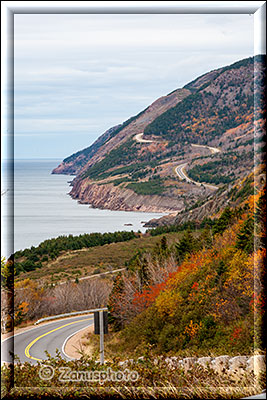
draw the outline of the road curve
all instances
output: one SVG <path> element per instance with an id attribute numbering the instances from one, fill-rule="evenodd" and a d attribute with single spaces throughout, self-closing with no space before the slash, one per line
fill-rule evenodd
<path id="1" fill-rule="evenodd" d="M 196 147 L 206 148 L 210 150 L 212 154 L 214 154 L 220 152 L 221 152 L 221 150 L 217 148 L 205 145 L 191 144 L 191 146 Z"/>
<path id="2" fill-rule="evenodd" d="M 142 139 L 143 133 L 140 133 L 134 136 L 134 138 L 135 140 L 141 143 L 151 143 L 156 141 L 146 139 Z"/>
<path id="3" fill-rule="evenodd" d="M 190 183 L 194 182 L 185 174 L 184 169 L 187 164 L 188 163 L 184 163 L 179 165 L 175 168 L 175 171 L 179 178 L 183 180 L 184 179 L 189 183 Z"/>
<path id="4" fill-rule="evenodd" d="M 201 186 L 201 185 L 213 190 L 217 190 L 219 188 L 216 186 L 204 183 L 197 182 L 189 178 L 184 171 L 185 166 L 186 168 L 187 163 L 184 163 L 179 165 L 175 168 L 175 171 L 179 178 L 183 180 L 184 179 L 189 183 L 193 183 L 197 185 L 197 186 Z"/>
<path id="5" fill-rule="evenodd" d="M 75 333 L 93 324 L 93 318 L 92 314 L 89 315 L 81 316 L 50 322 L 17 334 L 4 340 L 2 343 L 2 351 L 1 362 L 13 362 L 9 352 L 13 347 L 13 339 L 14 341 L 14 354 L 18 356 L 21 362 L 27 362 L 35 364 L 39 361 L 47 359 L 45 352 L 46 349 L 53 358 L 56 354 L 56 349 L 58 349 L 63 359 L 70 360 L 70 359 L 64 352 L 63 345 L 68 337 L 72 336 Z"/>
<path id="6" fill-rule="evenodd" d="M 183 180 L 184 179 L 189 183 L 193 183 L 197 185 L 197 186 L 201 186 L 202 185 L 208 188 L 213 190 L 217 190 L 218 188 L 217 186 L 204 183 L 197 182 L 189 178 L 184 171 L 185 166 L 186 168 L 187 163 L 185 163 L 178 165 L 175 169 L 175 171 L 179 178 Z M 195 147 L 208 148 L 211 152 L 213 154 L 220 152 L 221 152 L 221 150 L 217 148 L 205 145 L 191 144 L 191 146 Z"/>
<path id="7" fill-rule="evenodd" d="M 179 165 L 175 168 L 175 171 L 179 178 L 183 180 L 184 179 L 189 183 L 193 183 L 197 185 L 198 186 L 204 186 L 212 190 L 217 190 L 218 188 L 217 186 L 204 183 L 197 182 L 189 178 L 184 171 L 184 169 L 187 164 L 188 163 L 184 163 Z M 205 145 L 191 144 L 191 146 L 196 147 L 206 148 L 210 150 L 212 154 L 213 154 L 217 153 L 222 151 L 221 150 L 217 148 Z M 142 143 L 149 143 L 156 142 L 152 140 L 142 139 L 143 133 L 139 133 L 134 136 L 134 138 L 137 142 Z"/>

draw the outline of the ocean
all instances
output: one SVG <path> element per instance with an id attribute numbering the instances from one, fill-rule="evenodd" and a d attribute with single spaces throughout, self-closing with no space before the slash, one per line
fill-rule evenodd
<path id="1" fill-rule="evenodd" d="M 68 194 L 71 189 L 69 182 L 75 177 L 67 175 L 55 175 L 50 173 L 62 160 L 41 160 L 15 160 L 14 165 L 14 251 L 20 250 L 34 246 L 38 246 L 42 241 L 62 235 L 77 235 L 86 233 L 99 232 L 132 231 L 130 230 L 145 232 L 144 223 L 153 218 L 158 218 L 164 215 L 159 213 L 127 212 L 95 209 L 87 205 L 81 204 L 71 198 Z M 12 186 L 6 178 L 7 163 L 2 165 L 2 185 L 1 189 L 2 217 L 2 228 L 8 228 L 13 220 L 7 205 L 12 203 Z M 2 244 L 1 255 L 7 257 L 12 239 L 10 229 L 2 229 Z M 127 226 L 124 224 L 132 224 Z"/>

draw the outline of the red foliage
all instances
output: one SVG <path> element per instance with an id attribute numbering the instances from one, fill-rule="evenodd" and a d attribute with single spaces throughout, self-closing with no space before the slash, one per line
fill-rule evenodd
<path id="1" fill-rule="evenodd" d="M 230 341 L 233 342 L 234 342 L 239 339 L 241 334 L 243 330 L 241 327 L 236 327 L 238 328 L 235 328 L 233 332 L 231 338 L 230 336 Z"/>
<path id="2" fill-rule="evenodd" d="M 162 282 L 152 286 L 147 286 L 149 287 L 141 292 L 136 292 L 133 299 L 133 304 L 138 307 L 141 311 L 150 306 L 154 301 L 161 291 L 163 291 L 166 286 L 166 281 Z"/>
<path id="3" fill-rule="evenodd" d="M 256 294 L 254 293 L 250 302 L 250 305 L 253 310 L 254 313 L 258 313 L 262 315 L 264 313 L 265 303 L 265 299 L 263 293 Z"/>

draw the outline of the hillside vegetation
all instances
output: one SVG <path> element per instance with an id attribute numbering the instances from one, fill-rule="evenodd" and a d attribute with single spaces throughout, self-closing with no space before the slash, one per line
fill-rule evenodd
<path id="1" fill-rule="evenodd" d="M 73 237 L 62 237 L 45 242 L 36 248 L 28 249 L 17 253 L 16 268 L 15 299 L 16 323 L 59 312 L 68 312 L 102 304 L 108 300 L 113 331 L 109 344 L 110 352 L 142 355 L 143 347 L 150 346 L 155 353 L 190 353 L 206 354 L 210 352 L 220 353 L 223 349 L 234 353 L 251 353 L 254 347 L 263 349 L 261 329 L 264 301 L 262 288 L 265 253 L 264 243 L 265 237 L 266 208 L 264 200 L 265 190 L 256 185 L 254 194 L 247 195 L 247 180 L 236 190 L 232 190 L 231 195 L 236 201 L 236 207 L 226 207 L 217 218 L 205 219 L 201 222 L 194 221 L 181 224 L 158 227 L 136 237 L 132 232 L 125 232 L 103 235 L 99 234 Z M 78 281 L 85 272 L 99 273 L 124 266 L 127 270 L 102 279 L 102 296 L 87 297 L 87 303 L 82 303 L 82 297 L 77 293 L 97 293 L 98 280 Z M 45 249 L 52 249 L 44 266 L 37 269 L 33 261 L 32 266 L 27 274 L 19 269 Z M 57 285 L 58 279 L 47 280 L 45 286 L 40 284 L 40 277 L 54 276 L 66 282 L 64 286 Z M 62 310 L 61 296 L 68 294 L 69 299 Z M 69 277 L 76 277 L 76 282 L 68 282 Z M 55 256 L 55 245 L 60 253 Z"/>
<path id="2" fill-rule="evenodd" d="M 139 235 L 132 232 L 121 231 L 123 232 L 106 233 L 102 234 L 98 233 L 85 234 L 77 236 L 70 235 L 68 236 L 60 236 L 56 238 L 43 241 L 37 247 L 33 246 L 31 248 L 15 252 L 14 256 L 15 264 L 14 263 L 15 270 L 15 274 L 18 275 L 22 272 L 27 272 L 32 271 L 38 268 L 42 268 L 44 262 L 55 259 L 61 252 L 69 250 L 75 250 L 100 246 L 110 243 L 123 242 L 134 238 Z"/>
<path id="3" fill-rule="evenodd" d="M 204 185 L 200 186 L 179 179 L 174 169 L 185 162 L 188 175 L 193 181 L 216 185 L 219 189 L 226 184 L 233 185 L 237 179 L 242 179 L 251 172 L 254 166 L 262 162 L 265 101 L 264 85 L 265 73 L 264 65 L 265 57 L 260 55 L 242 60 L 230 65 L 209 72 L 158 100 L 137 115 L 104 133 L 93 145 L 65 159 L 53 173 L 71 173 L 75 172 L 76 176 L 72 183 L 71 197 L 96 207 L 127 210 L 134 210 L 133 204 L 142 202 L 143 210 L 151 211 L 151 196 L 157 196 L 153 211 L 163 212 L 167 209 L 175 212 L 184 210 L 205 199 L 214 190 Z M 141 133 L 147 142 L 136 140 Z M 206 145 L 218 149 L 214 154 Z M 192 144 L 205 147 L 193 147 Z M 117 199 L 111 202 L 110 198 Z"/>
<path id="4" fill-rule="evenodd" d="M 206 228 L 196 239 L 190 231 L 186 231 L 181 239 L 173 248 L 163 236 L 160 244 L 151 252 L 147 252 L 132 260 L 128 267 L 128 273 L 117 276 L 110 298 L 109 304 L 111 315 L 115 328 L 122 331 L 109 340 L 110 351 L 140 355 L 146 345 L 154 352 L 160 354 L 165 353 L 190 355 L 199 354 L 205 355 L 224 352 L 231 354 L 250 354 L 256 349 L 263 349 L 262 322 L 265 300 L 263 289 L 263 277 L 266 258 L 266 252 L 264 247 L 265 229 L 263 225 L 265 220 L 264 191 L 251 196 L 241 207 L 233 209 L 226 208 L 211 228 Z"/>
<path id="5" fill-rule="evenodd" d="M 145 130 L 145 134 L 151 134 L 172 140 L 178 136 L 185 141 L 191 141 L 196 140 L 204 144 L 208 143 L 228 130 L 236 127 L 246 121 L 246 117 L 253 112 L 254 102 L 253 98 L 254 88 L 253 72 L 254 64 L 259 58 L 252 57 L 221 69 L 209 80 L 193 91 L 194 92 L 183 101 L 154 120 Z M 192 88 L 192 84 L 187 84 L 187 88 Z"/>

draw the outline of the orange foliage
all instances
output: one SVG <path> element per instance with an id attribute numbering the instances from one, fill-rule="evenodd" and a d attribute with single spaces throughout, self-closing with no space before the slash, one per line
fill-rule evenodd
<path id="1" fill-rule="evenodd" d="M 19 305 L 19 309 L 23 310 L 21 311 L 24 312 L 26 313 L 28 310 L 29 303 L 28 303 L 24 301 L 25 302 L 23 302 Z"/>
<path id="2" fill-rule="evenodd" d="M 191 319 L 189 325 L 185 327 L 184 334 L 186 334 L 190 336 L 190 339 L 192 339 L 196 336 L 198 332 L 202 327 L 202 323 L 200 321 L 199 325 L 198 323 L 193 323 L 193 322 Z"/>

